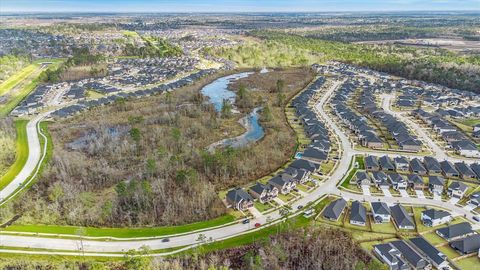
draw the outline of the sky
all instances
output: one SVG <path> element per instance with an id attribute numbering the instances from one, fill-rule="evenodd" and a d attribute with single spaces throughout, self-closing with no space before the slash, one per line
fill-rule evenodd
<path id="1" fill-rule="evenodd" d="M 106 0 L 0 0 L 0 13 L 13 12 L 312 12 L 343 11 L 450 11 L 456 10 L 469 11 L 480 11 L 480 0 L 223 0 Z"/>

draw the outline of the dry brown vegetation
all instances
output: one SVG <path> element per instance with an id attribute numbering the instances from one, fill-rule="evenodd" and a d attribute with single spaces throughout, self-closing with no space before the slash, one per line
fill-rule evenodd
<path id="1" fill-rule="evenodd" d="M 16 136 L 15 126 L 11 118 L 0 118 L 0 176 L 12 165 L 15 160 L 15 148 L 16 144 L 15 140 Z"/>
<path id="2" fill-rule="evenodd" d="M 15 207 L 24 213 L 20 223 L 67 224 L 98 226 L 134 226 L 184 224 L 213 218 L 225 214 L 226 210 L 218 195 L 218 191 L 252 181 L 273 171 L 289 160 L 294 151 L 295 135 L 286 123 L 282 106 L 275 106 L 278 94 L 267 91 L 250 91 L 255 98 L 272 107 L 270 119 L 264 120 L 266 135 L 261 141 L 242 149 L 219 149 L 214 154 L 204 150 L 206 146 L 223 138 L 236 136 L 243 133 L 243 129 L 236 121 L 245 114 L 237 114 L 230 118 L 221 118 L 199 92 L 202 83 L 164 95 L 135 100 L 119 100 L 115 104 L 96 109 L 68 119 L 59 120 L 49 126 L 55 148 L 53 157 L 41 179 Z M 288 97 L 300 90 L 311 80 L 312 75 L 309 70 L 299 69 L 261 74 L 260 81 L 276 84 L 278 78 L 285 80 L 284 94 Z M 257 89 L 271 89 L 271 84 L 265 84 Z M 271 80 L 264 80 L 270 76 L 276 76 Z"/>
<path id="3" fill-rule="evenodd" d="M 193 255 L 188 255 L 163 258 L 139 257 L 127 256 L 121 260 L 110 262 L 94 262 L 87 259 L 70 260 L 66 262 L 59 262 L 36 259 L 0 259 L 0 266 L 9 269 L 98 269 L 107 270 L 111 269 L 120 270 L 200 270 L 229 269 L 266 270 L 276 269 L 281 270 L 285 269 L 308 270 L 312 269 L 333 270 L 341 269 L 346 270 L 383 270 L 388 269 L 377 260 L 373 259 L 345 232 L 334 229 L 309 228 L 307 229 L 295 230 L 275 235 L 264 241 L 257 241 L 249 245 L 211 252 L 204 254 L 193 251 Z"/>

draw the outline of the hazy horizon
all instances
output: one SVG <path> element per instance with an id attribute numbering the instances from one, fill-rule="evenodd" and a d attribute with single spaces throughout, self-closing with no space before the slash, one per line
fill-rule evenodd
<path id="1" fill-rule="evenodd" d="M 313 13 L 324 12 L 411 12 L 417 11 L 434 12 L 442 11 L 449 12 L 462 11 L 480 11 L 480 0 L 429 0 L 425 1 L 411 0 L 370 0 L 360 1 L 348 0 L 344 1 L 326 0 L 315 1 L 311 0 L 301 0 L 295 1 L 279 0 L 275 1 L 271 0 L 258 1 L 252 0 L 185 0 L 180 2 L 169 0 L 155 1 L 139 0 L 135 1 L 129 0 L 50 0 L 43 1 L 24 0 L 3 0 L 0 4 L 0 13 L 243 13 L 248 12 L 252 13 L 279 12 L 285 13 L 292 12 L 309 12 Z"/>

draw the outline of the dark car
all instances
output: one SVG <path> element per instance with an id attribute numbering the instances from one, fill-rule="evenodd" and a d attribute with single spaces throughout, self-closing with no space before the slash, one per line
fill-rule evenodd
<path id="1" fill-rule="evenodd" d="M 244 224 L 246 224 L 250 223 L 250 220 L 249 219 L 245 219 L 241 222 Z"/>
<path id="2" fill-rule="evenodd" d="M 300 205 L 296 208 L 298 209 L 302 209 L 303 207 L 303 205 Z"/>
<path id="3" fill-rule="evenodd" d="M 171 240 L 169 238 L 165 238 L 160 241 L 164 242 L 168 242 Z"/>

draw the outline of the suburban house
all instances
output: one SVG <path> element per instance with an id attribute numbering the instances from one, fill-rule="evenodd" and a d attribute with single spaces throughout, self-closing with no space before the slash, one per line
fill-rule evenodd
<path id="1" fill-rule="evenodd" d="M 323 217 L 327 219 L 332 221 L 336 221 L 339 219 L 345 208 L 347 203 L 343 198 L 341 198 L 332 202 L 327 206 L 323 212 Z"/>
<path id="2" fill-rule="evenodd" d="M 365 169 L 368 171 L 378 171 L 379 169 L 379 164 L 377 158 L 374 156 L 369 155 L 364 158 Z"/>
<path id="3" fill-rule="evenodd" d="M 370 178 L 366 172 L 364 171 L 357 171 L 355 177 L 355 182 L 356 182 L 358 186 L 366 186 L 366 187 L 371 185 L 372 183 Z"/>
<path id="4" fill-rule="evenodd" d="M 350 223 L 354 225 L 365 226 L 367 220 L 366 209 L 359 201 L 354 201 L 351 206 L 350 219 Z"/>
<path id="5" fill-rule="evenodd" d="M 320 150 L 316 148 L 309 147 L 307 148 L 306 148 L 302 154 L 302 158 L 315 162 L 319 163 L 328 159 L 328 153 L 324 151 Z"/>
<path id="6" fill-rule="evenodd" d="M 461 223 L 455 224 L 442 228 L 436 230 L 436 233 L 441 237 L 450 242 L 450 241 L 465 237 L 469 235 L 476 234 L 476 232 L 472 230 L 471 224 L 467 222 L 463 222 Z"/>
<path id="7" fill-rule="evenodd" d="M 440 164 L 435 158 L 426 156 L 425 155 L 424 160 L 425 167 L 427 170 L 429 175 L 437 174 L 441 174 L 442 173 L 442 169 Z"/>
<path id="8" fill-rule="evenodd" d="M 404 229 L 411 230 L 415 229 L 414 221 L 403 206 L 399 204 L 390 207 L 390 208 L 393 220 L 395 221 L 395 223 L 399 229 Z"/>
<path id="9" fill-rule="evenodd" d="M 450 162 L 446 160 L 441 162 L 440 163 L 442 170 L 443 173 L 445 177 L 459 177 L 459 174 L 454 165 Z"/>
<path id="10" fill-rule="evenodd" d="M 462 255 L 464 255 L 474 253 L 479 251 L 480 247 L 480 235 L 476 234 L 464 238 L 462 239 L 456 240 L 451 242 L 450 245 L 452 248 Z"/>
<path id="11" fill-rule="evenodd" d="M 474 171 L 478 178 L 479 180 L 480 178 L 480 163 L 473 163 L 475 164 L 471 164 L 470 166 L 473 171 Z"/>
<path id="12" fill-rule="evenodd" d="M 470 204 L 478 207 L 479 205 L 480 207 L 480 192 L 476 192 L 470 195 L 470 201 L 469 199 L 468 204 Z"/>
<path id="13" fill-rule="evenodd" d="M 390 242 L 401 254 L 404 259 L 408 262 L 413 269 L 427 269 L 431 268 L 429 262 L 417 251 L 409 245 L 404 241 L 400 240 Z"/>
<path id="14" fill-rule="evenodd" d="M 416 237 L 414 238 L 410 238 L 409 240 L 418 251 L 425 256 L 426 256 L 426 258 L 435 268 L 440 269 L 445 269 L 449 264 L 447 260 L 447 256 L 442 253 L 422 237 Z"/>
<path id="15" fill-rule="evenodd" d="M 414 173 L 421 175 L 426 175 L 427 173 L 427 171 L 425 167 L 424 167 L 422 162 L 417 158 L 413 158 L 410 162 L 410 170 L 413 174 Z"/>
<path id="16" fill-rule="evenodd" d="M 320 165 L 316 163 L 314 163 L 304 159 L 297 159 L 290 164 L 290 167 L 298 169 L 303 169 L 312 173 L 319 169 L 320 167 Z"/>
<path id="17" fill-rule="evenodd" d="M 394 160 L 395 167 L 397 171 L 404 171 L 404 172 L 409 170 L 409 163 L 408 159 L 402 156 L 400 157 L 395 157 Z"/>
<path id="18" fill-rule="evenodd" d="M 381 170 L 386 171 L 395 171 L 395 167 L 391 160 L 388 156 L 383 156 L 378 159 Z"/>
<path id="19" fill-rule="evenodd" d="M 429 209 L 421 212 L 421 219 L 425 226 L 432 227 L 433 227 L 450 222 L 452 219 L 452 217 L 450 213 L 443 210 Z"/>
<path id="20" fill-rule="evenodd" d="M 424 182 L 422 177 L 417 174 L 412 174 L 408 175 L 408 186 L 411 188 L 415 190 L 421 190 L 426 187 L 425 186 Z"/>
<path id="21" fill-rule="evenodd" d="M 388 174 L 389 181 L 390 181 L 392 185 L 395 190 L 404 189 L 406 189 L 408 184 L 404 177 L 401 175 L 397 173 L 390 173 L 392 174 Z"/>
<path id="22" fill-rule="evenodd" d="M 376 223 L 385 223 L 389 222 L 391 217 L 391 213 L 390 209 L 386 203 L 382 202 L 372 202 L 371 204 L 372 212 L 374 219 Z"/>
<path id="23" fill-rule="evenodd" d="M 265 185 L 261 183 L 257 182 L 257 183 L 249 189 L 250 193 L 253 198 L 258 199 L 260 203 L 265 203 L 277 197 L 278 193 L 278 188 L 269 184 Z"/>
<path id="24" fill-rule="evenodd" d="M 464 195 L 468 189 L 468 186 L 462 182 L 454 181 L 452 181 L 452 182 L 448 188 L 447 192 L 450 197 L 461 198 L 463 198 Z"/>
<path id="25" fill-rule="evenodd" d="M 429 190 L 433 193 L 437 193 L 435 194 L 441 195 L 443 192 L 445 184 L 445 180 L 443 177 L 439 176 L 429 176 Z"/>
<path id="26" fill-rule="evenodd" d="M 471 169 L 469 165 L 468 165 L 464 162 L 459 162 L 454 164 L 461 177 L 466 180 L 476 180 L 477 178 L 477 176 L 475 172 Z"/>
<path id="27" fill-rule="evenodd" d="M 451 143 L 453 149 L 454 149 L 457 154 L 467 157 L 471 157 L 472 158 L 476 157 L 480 157 L 480 151 L 472 141 L 468 140 L 462 140 L 458 141 L 455 141 Z"/>
<path id="28" fill-rule="evenodd" d="M 411 269 L 406 260 L 402 258 L 401 253 L 401 252 L 390 243 L 386 243 L 384 244 L 380 244 L 374 245 L 374 251 L 375 253 L 381 261 L 388 265 L 389 269 L 392 270 L 407 270 Z"/>
<path id="29" fill-rule="evenodd" d="M 248 208 L 253 207 L 254 201 L 253 203 L 253 198 L 244 190 L 241 188 L 236 188 L 227 192 L 226 197 L 226 201 L 228 205 L 234 209 L 244 211 L 242 210 L 247 210 Z"/>
<path id="30" fill-rule="evenodd" d="M 288 174 L 283 173 L 283 174 L 276 175 L 275 177 L 271 178 L 268 182 L 271 186 L 276 187 L 280 193 L 285 194 L 287 194 L 291 192 L 296 186 L 295 182 L 292 176 Z"/>
<path id="31" fill-rule="evenodd" d="M 389 183 L 387 174 L 381 171 L 374 171 L 372 174 L 375 184 L 379 189 L 386 188 L 390 188 L 390 183 Z"/>
<path id="32" fill-rule="evenodd" d="M 284 173 L 291 175 L 296 183 L 304 184 L 304 183 L 308 181 L 311 174 L 312 173 L 304 169 L 298 169 L 291 167 L 287 167 L 284 171 Z"/>

